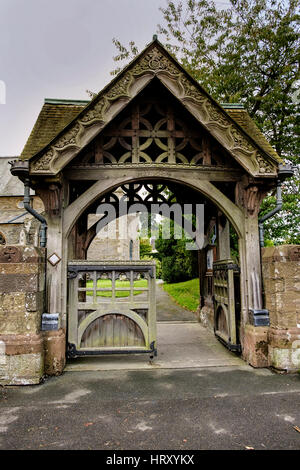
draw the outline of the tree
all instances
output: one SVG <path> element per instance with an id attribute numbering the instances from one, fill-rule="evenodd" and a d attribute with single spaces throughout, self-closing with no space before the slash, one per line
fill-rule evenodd
<path id="1" fill-rule="evenodd" d="M 175 1 L 167 0 L 165 8 L 161 7 L 162 24 L 158 26 L 161 41 L 195 79 L 219 102 L 238 102 L 243 104 L 256 123 L 282 158 L 300 167 L 299 153 L 300 149 L 299 137 L 300 119 L 297 110 L 299 103 L 299 58 L 299 0 L 231 0 L 227 8 L 219 9 L 218 4 L 210 0 L 195 0 Z M 282 212 L 266 224 L 267 236 L 277 243 L 299 240 L 295 233 L 295 224 L 285 221 L 299 222 L 299 171 L 291 182 L 285 184 L 284 203 Z M 118 53 L 113 59 L 117 62 L 133 58 L 139 52 L 135 42 L 131 41 L 128 48 L 122 45 L 120 41 L 113 39 Z M 273 207 L 275 197 L 271 195 L 263 201 L 262 213 Z M 117 73 L 120 68 L 111 73 Z"/>
<path id="2" fill-rule="evenodd" d="M 149 239 L 144 238 L 140 238 L 139 242 L 140 244 L 140 258 L 142 259 L 146 258 L 150 256 L 152 252 L 152 247 L 150 242 Z"/>
<path id="3" fill-rule="evenodd" d="M 299 165 L 297 166 L 294 178 L 285 181 L 282 186 L 283 194 L 283 211 L 277 214 L 272 218 L 268 220 L 264 223 L 265 240 L 265 244 L 279 244 L 283 243 L 294 244 L 300 244 L 300 203 L 299 186 L 300 180 Z M 271 195 L 264 200 L 261 209 L 261 216 L 273 209 L 276 199 L 275 195 Z"/>
<path id="4" fill-rule="evenodd" d="M 159 234 L 159 238 L 156 240 L 155 247 L 157 251 L 157 257 L 161 262 L 162 266 L 161 273 L 162 279 L 167 282 L 178 282 L 192 279 L 198 276 L 198 252 L 195 250 L 188 250 L 186 247 L 187 242 L 192 242 L 184 233 L 181 239 L 176 239 L 174 231 L 174 220 L 164 219 L 161 224 Z M 170 238 L 166 239 L 163 236 L 163 232 L 162 228 L 163 224 L 170 224 Z"/>

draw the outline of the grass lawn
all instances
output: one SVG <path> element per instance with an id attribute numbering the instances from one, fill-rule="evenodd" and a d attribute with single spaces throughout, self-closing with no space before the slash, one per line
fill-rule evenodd
<path id="1" fill-rule="evenodd" d="M 199 279 L 197 278 L 188 281 L 177 283 L 163 284 L 163 289 L 174 299 L 176 303 L 185 308 L 195 313 L 199 304 Z"/>
<path id="2" fill-rule="evenodd" d="M 110 280 L 102 279 L 97 280 L 97 288 L 111 288 L 112 284 Z M 126 287 L 130 288 L 130 281 L 126 281 L 116 280 L 115 287 L 118 288 L 126 288 Z M 143 288 L 147 287 L 147 279 L 142 279 L 134 281 L 134 287 L 143 287 Z M 130 294 L 130 290 L 126 291 L 117 291 L 116 289 L 115 294 L 116 298 L 123 297 L 128 297 Z M 97 291 L 97 296 L 106 297 L 111 297 L 111 291 Z M 88 288 L 93 288 L 93 281 L 87 281 L 86 286 Z M 132 294 L 137 295 L 142 293 L 142 291 L 134 291 Z M 86 295 L 93 295 L 93 291 L 89 291 Z"/>

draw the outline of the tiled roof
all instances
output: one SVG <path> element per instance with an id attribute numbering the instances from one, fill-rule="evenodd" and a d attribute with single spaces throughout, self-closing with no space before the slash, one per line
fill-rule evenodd
<path id="1" fill-rule="evenodd" d="M 279 156 L 252 119 L 246 110 L 241 107 L 239 108 L 234 106 L 230 104 L 222 104 L 222 106 L 226 111 L 255 142 L 268 154 L 275 158 L 277 161 L 281 162 L 281 158 Z"/>
<path id="2" fill-rule="evenodd" d="M 88 103 L 88 101 L 76 100 L 63 100 L 45 99 L 45 102 L 42 108 L 30 135 L 21 154 L 21 159 L 28 159 L 49 144 L 54 137 L 75 118 L 78 114 Z"/>

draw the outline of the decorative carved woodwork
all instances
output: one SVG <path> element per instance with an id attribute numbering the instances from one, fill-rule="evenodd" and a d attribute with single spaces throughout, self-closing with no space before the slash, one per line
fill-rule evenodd
<path id="1" fill-rule="evenodd" d="M 53 149 L 52 148 L 45 153 L 40 158 L 35 161 L 33 161 L 30 168 L 31 168 L 32 172 L 37 172 L 41 171 L 43 172 L 50 169 L 50 165 L 53 160 L 55 154 Z"/>
<path id="2" fill-rule="evenodd" d="M 81 112 L 73 123 L 55 139 L 51 146 L 30 162 L 30 174 L 56 174 L 95 137 L 104 126 L 108 123 L 119 113 L 126 103 L 137 95 L 142 86 L 137 86 L 138 81 L 143 79 L 145 84 L 157 77 L 216 139 L 227 150 L 235 157 L 250 174 L 254 175 L 265 174 L 276 175 L 277 163 L 262 153 L 259 149 L 240 129 L 230 118 L 222 108 L 218 107 L 202 89 L 196 86 L 188 76 L 163 48 L 154 43 L 147 51 L 143 54 L 115 81 L 101 93 Z M 166 152 L 160 152 L 156 159 L 156 163 L 172 162 L 191 163 L 181 152 L 182 148 L 177 148 L 177 158 L 174 154 L 174 140 L 169 140 L 176 137 L 176 132 L 183 131 L 178 121 L 172 130 L 172 117 L 168 116 L 167 134 L 163 137 L 168 139 L 168 146 L 163 142 L 161 132 L 164 127 L 164 122 L 151 123 L 151 129 L 145 122 L 143 129 L 146 133 L 143 148 L 139 147 L 132 133 L 131 149 L 127 148 L 130 156 L 124 151 L 119 160 L 149 162 L 148 155 L 144 151 L 150 144 L 147 139 L 154 139 L 157 146 Z M 107 141 L 104 145 L 108 146 L 105 150 L 108 161 L 112 160 L 111 144 Z M 126 150 L 126 140 L 122 140 L 121 146 Z M 97 155 L 97 161 L 101 161 L 102 155 L 101 151 Z M 60 159 L 68 149 L 68 156 Z M 199 151 L 194 156 L 197 163 Z M 199 150 L 196 143 L 194 149 Z M 88 131 L 89 138 L 85 137 Z M 132 131 L 137 130 L 133 126 Z M 205 161 L 204 157 L 200 158 Z"/>
<path id="3" fill-rule="evenodd" d="M 132 210 L 135 204 L 142 204 L 150 215 L 154 210 L 154 204 L 160 205 L 165 204 L 171 206 L 176 202 L 180 204 L 184 213 L 184 204 L 189 204 L 192 215 L 196 215 L 196 204 L 205 204 L 205 210 L 210 216 L 210 220 L 216 210 L 213 205 L 199 194 L 196 194 L 192 189 L 172 183 L 167 184 L 155 181 L 150 181 L 146 183 L 131 183 L 125 184 L 107 193 L 98 199 L 84 211 L 73 228 L 71 237 L 75 259 L 85 259 L 87 251 L 96 234 L 96 228 L 101 219 L 97 219 L 88 229 L 88 214 L 94 214 L 99 213 L 99 205 L 110 203 L 115 209 L 116 218 L 126 214 L 120 214 L 120 200 L 125 203 L 124 208 L 127 215 Z M 196 229 L 195 225 L 187 220 L 182 219 L 182 224 L 188 233 L 194 234 Z M 171 209 L 169 218 L 173 219 L 174 215 Z M 207 230 L 207 222 L 204 227 L 205 231 Z M 185 212 L 189 209 L 186 207 Z M 104 215 L 104 219 L 108 222 Z"/>
<path id="4" fill-rule="evenodd" d="M 258 215 L 260 208 L 261 202 L 268 192 L 268 188 L 262 184 L 250 182 L 248 178 L 245 175 L 242 180 L 236 183 L 235 192 L 236 204 L 239 206 L 244 208 L 250 217 L 254 217 Z"/>
<path id="5" fill-rule="evenodd" d="M 50 215 L 59 215 L 61 210 L 62 198 L 62 189 L 60 185 L 56 184 L 51 184 L 47 187 L 43 188 L 40 187 L 36 189 L 36 194 L 42 199 L 45 209 L 46 213 Z"/>
<path id="6" fill-rule="evenodd" d="M 156 99 L 142 98 L 129 108 L 125 114 L 110 125 L 89 145 L 79 155 L 69 166 L 69 168 L 84 167 L 102 164 L 114 165 L 121 164 L 136 164 L 143 163 L 150 164 L 157 163 L 216 166 L 227 168 L 237 166 L 235 160 L 227 156 L 220 146 L 216 143 L 200 125 L 195 125 L 189 115 L 187 120 L 180 119 L 175 116 L 180 114 L 169 101 L 165 94 Z"/>

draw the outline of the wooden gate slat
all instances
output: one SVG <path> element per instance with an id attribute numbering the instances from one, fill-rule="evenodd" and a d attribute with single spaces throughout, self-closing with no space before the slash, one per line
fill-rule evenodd
<path id="1" fill-rule="evenodd" d="M 237 341 L 237 332 L 236 319 L 235 304 L 234 281 L 234 272 L 239 270 L 238 265 L 237 267 L 231 259 L 224 260 L 213 262 L 213 282 L 214 300 L 215 322 L 215 333 L 231 350 L 239 350 L 239 345 Z"/>

